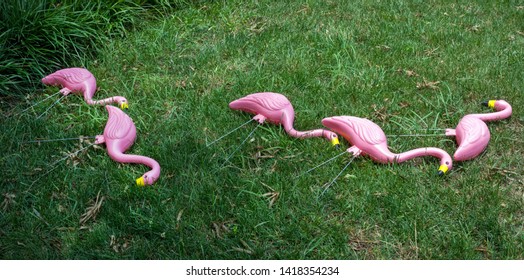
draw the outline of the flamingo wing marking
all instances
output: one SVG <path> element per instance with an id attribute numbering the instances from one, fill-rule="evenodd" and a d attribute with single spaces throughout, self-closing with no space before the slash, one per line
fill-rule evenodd
<path id="1" fill-rule="evenodd" d="M 104 130 L 104 137 L 110 139 L 122 139 L 126 137 L 134 125 L 131 119 L 126 115 L 115 110 L 109 110 L 109 116 L 108 121 Z"/>
<path id="2" fill-rule="evenodd" d="M 380 127 L 371 121 L 367 119 L 355 117 L 346 117 L 346 122 L 362 140 L 370 144 L 375 145 L 380 144 L 386 142 L 386 137 L 384 133 Z"/>
<path id="3" fill-rule="evenodd" d="M 248 95 L 238 100 L 244 100 L 253 102 L 260 105 L 264 108 L 271 110 L 280 110 L 291 104 L 289 100 L 282 95 L 274 93 L 257 93 L 255 94 Z"/>
<path id="4" fill-rule="evenodd" d="M 486 132 L 485 128 L 485 124 L 482 120 L 472 117 L 467 117 L 462 120 L 461 125 L 465 134 L 463 139 L 462 140 L 469 144 L 472 144 L 476 142 L 485 137 Z"/>
<path id="5" fill-rule="evenodd" d="M 68 68 L 70 69 L 66 69 L 60 70 L 54 73 L 56 75 L 72 83 L 80 83 L 85 81 L 93 77 L 93 75 L 88 71 L 84 69 L 78 68 Z"/>

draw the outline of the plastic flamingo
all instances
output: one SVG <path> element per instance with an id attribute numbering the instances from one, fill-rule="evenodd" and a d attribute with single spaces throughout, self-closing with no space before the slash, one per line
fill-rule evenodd
<path id="1" fill-rule="evenodd" d="M 152 169 L 136 180 L 136 184 L 139 186 L 151 185 L 159 178 L 161 169 L 159 163 L 153 159 L 144 156 L 124 154 L 124 152 L 132 146 L 136 138 L 136 128 L 131 118 L 121 110 L 113 106 L 107 105 L 106 108 L 109 114 L 108 120 L 104 130 L 103 135 L 98 135 L 96 138 L 95 144 L 100 144 L 105 143 L 110 158 L 118 162 L 143 164 L 148 166 Z"/>
<path id="2" fill-rule="evenodd" d="M 461 119 L 455 129 L 446 129 L 445 136 L 452 136 L 456 137 L 456 141 L 459 146 L 453 156 L 454 160 L 459 161 L 463 161 L 471 159 L 477 156 L 484 151 L 488 144 L 490 139 L 490 132 L 485 122 L 508 118 L 512 113 L 512 108 L 510 104 L 503 100 L 491 100 L 481 103 L 484 105 L 497 110 L 497 112 L 481 114 L 468 114 Z"/>
<path id="3" fill-rule="evenodd" d="M 231 102 L 228 106 L 234 110 L 239 110 L 254 114 L 253 120 L 257 121 L 262 125 L 266 120 L 270 122 L 278 125 L 282 124 L 285 130 L 290 136 L 298 138 L 323 137 L 329 140 L 335 146 L 339 147 L 338 135 L 332 132 L 324 129 L 318 129 L 306 131 L 296 131 L 293 126 L 295 114 L 293 107 L 289 100 L 284 95 L 270 92 L 264 92 L 251 94 Z"/>
<path id="4" fill-rule="evenodd" d="M 355 157 L 361 155 L 367 155 L 377 162 L 382 163 L 400 163 L 416 157 L 425 156 L 432 156 L 440 159 L 440 166 L 437 174 L 442 175 L 452 168 L 452 160 L 450 155 L 445 151 L 441 149 L 432 147 L 414 149 L 403 153 L 397 154 L 390 152 L 388 148 L 386 136 L 380 127 L 371 121 L 367 119 L 349 116 L 336 116 L 334 117 L 326 118 L 322 120 L 322 124 L 328 128 L 341 135 L 353 145 L 347 151 Z"/>
<path id="5" fill-rule="evenodd" d="M 128 108 L 128 103 L 126 98 L 121 96 L 115 96 L 100 100 L 94 100 L 93 97 L 97 89 L 96 84 L 96 80 L 92 73 L 83 68 L 67 68 L 65 69 L 59 70 L 43 78 L 42 82 L 47 85 L 59 85 L 63 87 L 60 91 L 64 97 L 73 92 L 82 92 L 85 101 L 90 105 L 104 105 L 112 103 L 117 103 L 122 110 Z"/>

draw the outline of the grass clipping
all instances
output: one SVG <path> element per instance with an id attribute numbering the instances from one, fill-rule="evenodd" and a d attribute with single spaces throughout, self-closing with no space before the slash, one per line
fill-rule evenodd
<path id="1" fill-rule="evenodd" d="M 100 211 L 102 204 L 105 198 L 104 196 L 100 197 L 100 190 L 97 195 L 95 200 L 91 203 L 91 206 L 87 207 L 85 212 L 81 215 L 80 220 L 80 225 L 84 225 L 90 220 L 95 220 L 97 215 Z"/>

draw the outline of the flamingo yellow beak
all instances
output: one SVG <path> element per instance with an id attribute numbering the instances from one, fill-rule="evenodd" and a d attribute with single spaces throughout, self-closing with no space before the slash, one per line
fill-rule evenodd
<path id="1" fill-rule="evenodd" d="M 445 174 L 447 173 L 445 172 L 447 172 L 449 168 L 445 165 L 444 164 L 440 165 L 440 166 L 438 170 L 438 175 L 441 176 Z"/>
<path id="2" fill-rule="evenodd" d="M 122 102 L 124 103 L 120 104 L 120 107 L 122 110 L 127 109 L 129 108 L 128 103 L 129 102 Z"/>
<path id="3" fill-rule="evenodd" d="M 338 138 L 339 137 L 334 137 L 336 138 L 331 139 L 331 144 L 337 148 L 341 145 L 340 144 Z"/>
<path id="4" fill-rule="evenodd" d="M 495 105 L 496 100 L 490 100 L 482 102 L 482 105 L 486 106 L 492 109 L 496 106 Z"/>
<path id="5" fill-rule="evenodd" d="M 145 186 L 145 182 L 143 176 L 141 177 L 137 179 L 136 178 L 136 182 L 137 186 L 143 187 Z"/>

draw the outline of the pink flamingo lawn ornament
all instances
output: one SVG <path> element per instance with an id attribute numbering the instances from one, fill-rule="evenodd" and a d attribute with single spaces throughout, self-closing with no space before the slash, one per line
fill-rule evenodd
<path id="1" fill-rule="evenodd" d="M 268 92 L 263 92 L 259 93 L 254 93 L 233 101 L 229 105 L 229 107 L 234 110 L 239 110 L 250 113 L 255 114 L 252 120 L 256 120 L 262 125 L 266 120 L 270 122 L 278 125 L 282 124 L 286 132 L 291 136 L 297 138 L 323 137 L 330 141 L 332 145 L 338 147 L 339 143 L 337 134 L 324 129 L 318 129 L 306 131 L 296 131 L 293 126 L 295 114 L 291 103 L 283 94 Z"/>
<path id="2" fill-rule="evenodd" d="M 510 104 L 503 100 L 491 100 L 481 103 L 490 108 L 494 108 L 497 112 L 481 114 L 468 114 L 461 119 L 455 129 L 446 129 L 445 134 L 447 136 L 455 136 L 458 147 L 453 156 L 454 160 L 459 161 L 469 160 L 476 157 L 484 151 L 488 144 L 490 139 L 490 132 L 485 122 L 508 118 L 512 113 L 512 108 Z"/>
<path id="3" fill-rule="evenodd" d="M 139 186 L 144 186 L 153 184 L 159 177 L 161 168 L 158 162 L 151 158 L 139 155 L 134 155 L 124 154 L 124 152 L 132 146 L 136 138 L 136 128 L 131 118 L 121 110 L 113 106 L 107 105 L 106 108 L 109 114 L 108 120 L 102 136 L 97 134 L 95 144 L 101 144 L 105 142 L 110 158 L 118 162 L 125 163 L 132 163 L 143 164 L 150 167 L 152 169 L 136 180 L 136 184 Z"/>
<path id="4" fill-rule="evenodd" d="M 480 103 L 483 105 L 496 110 L 496 112 L 489 113 L 471 114 L 465 115 L 459 122 L 455 129 L 449 128 L 445 130 L 445 136 L 450 136 L 455 137 L 458 146 L 452 158 L 456 161 L 464 161 L 472 159 L 481 154 L 486 148 L 490 140 L 490 133 L 486 123 L 484 122 L 504 119 L 510 117 L 512 113 L 512 108 L 510 104 L 503 100 L 490 100 Z M 439 136 L 443 134 L 401 134 L 399 135 L 388 135 L 391 136 Z M 433 129 L 437 131 L 442 129 Z"/>
<path id="5" fill-rule="evenodd" d="M 93 74 L 86 69 L 82 68 L 65 68 L 57 71 L 43 78 L 42 82 L 47 85 L 51 85 L 55 86 L 58 85 L 63 87 L 59 92 L 66 96 L 73 92 L 82 92 L 85 101 L 90 105 L 104 105 L 116 102 L 121 109 L 128 109 L 128 102 L 126 98 L 121 96 L 115 96 L 100 100 L 94 100 L 93 97 L 97 89 L 96 84 L 96 80 Z"/>
<path id="6" fill-rule="evenodd" d="M 380 127 L 368 119 L 349 116 L 336 116 L 334 117 L 326 118 L 322 120 L 322 124 L 328 128 L 341 135 L 353 145 L 346 151 L 352 153 L 354 158 L 360 155 L 368 155 L 375 161 L 381 163 L 400 163 L 416 157 L 425 156 L 432 156 L 440 159 L 440 166 L 437 174 L 442 175 L 452 168 L 452 160 L 450 155 L 445 151 L 441 149 L 432 147 L 414 149 L 403 153 L 397 154 L 390 152 L 388 148 L 386 136 Z"/>

